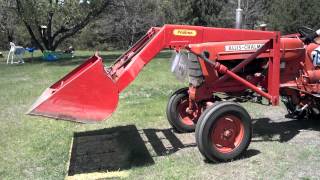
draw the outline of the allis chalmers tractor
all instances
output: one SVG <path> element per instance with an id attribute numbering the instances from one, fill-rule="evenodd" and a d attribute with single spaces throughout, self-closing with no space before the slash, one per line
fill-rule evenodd
<path id="1" fill-rule="evenodd" d="M 247 148 L 251 140 L 252 132 L 251 119 L 247 111 L 239 104 L 233 101 L 228 101 L 216 94 L 221 93 L 226 97 L 249 98 L 259 103 L 263 100 L 271 105 L 278 105 L 280 95 L 288 110 L 288 114 L 294 118 L 307 117 L 320 114 L 320 83 L 320 57 L 315 49 L 319 46 L 315 43 L 304 43 L 304 37 L 316 31 L 303 27 L 299 29 L 299 33 L 283 36 L 279 32 L 252 30 L 247 30 L 175 25 L 166 25 L 160 28 L 152 27 L 140 40 L 121 56 L 109 67 L 105 67 L 101 57 L 95 55 L 47 89 L 43 93 L 30 109 L 29 114 L 45 116 L 57 119 L 62 119 L 80 122 L 99 122 L 109 117 L 114 111 L 117 105 L 119 95 L 137 76 L 144 66 L 148 63 L 163 49 L 171 49 L 175 51 L 176 55 L 173 61 L 172 69 L 180 79 L 187 74 L 189 86 L 178 90 L 171 95 L 167 107 L 167 119 L 175 130 L 181 132 L 190 132 L 195 131 L 197 146 L 204 157 L 211 161 L 228 161 L 241 155 Z"/>

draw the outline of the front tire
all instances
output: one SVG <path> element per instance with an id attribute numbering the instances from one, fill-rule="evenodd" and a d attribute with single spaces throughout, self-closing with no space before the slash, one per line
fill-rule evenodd
<path id="1" fill-rule="evenodd" d="M 224 101 L 215 104 L 205 110 L 200 117 L 197 125 L 195 134 L 196 138 L 197 145 L 202 155 L 208 160 L 212 162 L 222 162 L 231 160 L 236 158 L 240 156 L 248 147 L 251 141 L 252 133 L 251 119 L 248 113 L 243 107 L 236 103 L 232 102 Z"/>
<path id="2" fill-rule="evenodd" d="M 200 112 L 197 112 L 192 115 L 188 114 L 186 111 L 189 105 L 189 101 L 188 88 L 182 88 L 173 93 L 168 102 L 166 111 L 167 117 L 168 120 L 171 126 L 178 132 L 183 133 L 190 132 L 194 132 L 195 130 L 195 124 L 200 115 Z"/>

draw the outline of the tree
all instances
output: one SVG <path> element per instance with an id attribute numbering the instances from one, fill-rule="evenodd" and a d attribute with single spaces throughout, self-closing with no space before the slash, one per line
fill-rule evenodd
<path id="1" fill-rule="evenodd" d="M 48 50 L 55 50 L 62 42 L 71 37 L 77 33 L 91 22 L 99 17 L 106 9 L 108 7 L 112 6 L 112 0 L 81 0 L 83 1 L 75 0 L 16 0 L 14 6 L 18 16 L 19 16 L 35 44 L 41 51 Z"/>
<path id="2" fill-rule="evenodd" d="M 185 1 L 174 1 L 173 4 L 178 21 L 178 23 L 195 25 L 212 26 L 221 26 L 224 24 L 221 20 L 220 14 L 222 11 L 224 6 L 228 4 L 228 0 L 187 0 Z"/>
<path id="3" fill-rule="evenodd" d="M 15 13 L 13 9 L 12 9 L 8 7 L 12 7 L 13 4 L 12 1 L 8 0 L 0 0 L 0 23 L 0 32 L 4 33 L 6 35 L 7 39 L 8 42 L 12 42 L 14 38 L 15 29 L 17 22 L 16 14 Z"/>
<path id="4" fill-rule="evenodd" d="M 269 10 L 268 16 L 268 20 L 271 28 L 275 30 L 279 30 L 284 33 L 293 33 L 297 32 L 297 28 L 300 26 L 308 26 L 312 28 L 319 28 L 320 26 L 319 20 L 320 8 L 319 10 L 320 5 L 320 1 L 318 0 L 272 0 L 271 6 Z"/>
<path id="5" fill-rule="evenodd" d="M 255 29 L 256 26 L 260 24 L 258 23 L 266 22 L 266 16 L 268 12 L 268 10 L 270 6 L 270 1 L 268 0 L 242 0 L 243 18 L 243 27 L 247 29 Z"/>
<path id="6" fill-rule="evenodd" d="M 109 18 L 103 18 L 98 22 L 99 24 L 96 28 L 102 38 L 101 41 L 104 42 L 111 42 L 115 43 L 118 47 L 125 48 L 125 49 L 134 44 L 141 36 L 145 34 L 148 29 L 154 26 L 162 26 L 163 22 L 157 6 L 159 2 L 155 0 L 118 0 L 115 5 L 116 8 L 111 8 L 109 14 L 104 14 Z"/>

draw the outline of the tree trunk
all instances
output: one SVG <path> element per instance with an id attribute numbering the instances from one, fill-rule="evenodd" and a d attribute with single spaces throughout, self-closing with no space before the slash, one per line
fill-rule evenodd
<path id="1" fill-rule="evenodd" d="M 6 32 L 7 30 L 6 34 L 7 32 L 7 36 L 8 42 L 13 42 L 14 40 L 14 32 L 7 29 Z"/>

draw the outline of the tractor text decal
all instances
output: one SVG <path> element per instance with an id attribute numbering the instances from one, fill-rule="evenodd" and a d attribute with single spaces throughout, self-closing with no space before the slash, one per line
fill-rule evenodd
<path id="1" fill-rule="evenodd" d="M 197 31 L 195 30 L 181 29 L 174 29 L 173 34 L 177 36 L 191 36 L 193 37 L 197 35 Z"/>
<path id="2" fill-rule="evenodd" d="M 262 47 L 264 45 L 262 44 L 240 44 L 238 45 L 226 45 L 225 47 L 225 51 L 247 51 L 256 50 Z"/>

